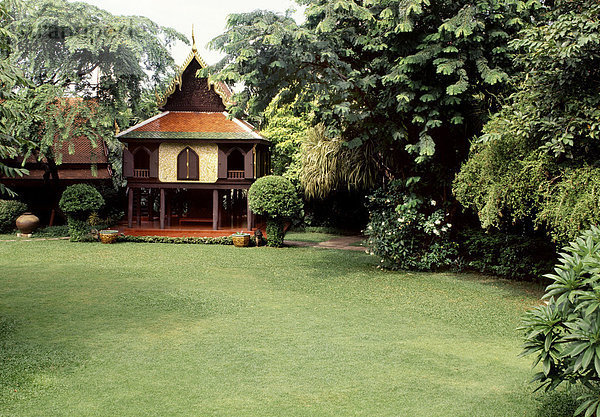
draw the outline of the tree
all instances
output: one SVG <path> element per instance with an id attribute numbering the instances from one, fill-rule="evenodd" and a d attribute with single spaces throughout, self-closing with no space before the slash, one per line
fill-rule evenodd
<path id="1" fill-rule="evenodd" d="M 475 209 L 484 227 L 501 226 L 507 223 L 522 222 L 545 228 L 553 239 L 562 242 L 572 239 L 591 224 L 600 223 L 600 169 L 597 164 L 600 151 L 600 66 L 600 4 L 582 1 L 556 2 L 556 6 L 547 10 L 544 20 L 524 30 L 509 46 L 519 52 L 515 60 L 524 72 L 514 79 L 520 85 L 500 112 L 486 124 L 483 133 L 473 145 L 469 159 L 462 167 L 455 181 L 454 190 L 459 201 L 465 206 Z"/>
<path id="2" fill-rule="evenodd" d="M 0 104 L 0 146 L 0 174 L 9 177 L 21 176 L 29 172 L 25 169 L 6 165 L 3 160 L 15 158 L 18 154 L 18 151 L 21 146 L 26 145 L 26 142 L 20 141 L 11 135 L 9 127 L 14 120 L 20 115 L 6 107 L 6 102 L 14 97 L 14 89 L 18 87 L 28 85 L 19 69 L 11 62 L 10 57 L 12 52 L 11 43 L 14 38 L 14 34 L 10 32 L 7 28 L 10 18 L 7 5 L 7 0 L 0 2 Z M 12 191 L 0 183 L 0 194 L 7 194 L 11 196 L 15 195 Z"/>
<path id="3" fill-rule="evenodd" d="M 126 128 L 131 124 L 152 115 L 158 109 L 148 105 L 148 93 L 165 81 L 172 73 L 174 64 L 167 48 L 177 39 L 187 42 L 186 38 L 175 30 L 159 26 L 147 18 L 135 16 L 115 16 L 101 9 L 82 3 L 74 3 L 63 0 L 27 0 L 13 3 L 8 28 L 15 33 L 12 58 L 34 85 L 34 89 L 24 90 L 6 107 L 29 114 L 27 119 L 13 123 L 12 127 L 17 137 L 29 139 L 36 144 L 32 151 L 48 162 L 53 177 L 57 177 L 61 156 L 51 153 L 56 137 L 61 142 L 79 134 L 93 135 L 89 139 L 96 144 L 95 138 L 100 135 L 115 153 L 120 149 L 114 138 L 115 129 Z M 61 101 L 56 99 L 67 96 L 80 97 L 85 101 Z"/>
<path id="4" fill-rule="evenodd" d="M 260 178 L 253 183 L 248 192 L 248 198 L 250 209 L 256 214 L 265 216 L 267 219 L 267 237 L 269 246 L 278 247 L 283 246 L 284 230 L 285 222 L 293 219 L 299 215 L 302 208 L 302 204 L 292 183 L 284 177 L 271 175 Z"/>
<path id="5" fill-rule="evenodd" d="M 437 171 L 446 177 L 430 178 L 436 187 L 449 185 L 454 170 L 468 149 L 467 138 L 478 132 L 488 112 L 498 107 L 498 96 L 503 93 L 513 67 L 506 44 L 514 36 L 539 5 L 536 0 L 479 1 L 379 0 L 302 0 L 307 7 L 305 24 L 297 25 L 290 16 L 261 11 L 230 16 L 225 33 L 213 40 L 212 45 L 228 54 L 216 68 L 220 70 L 217 78 L 227 81 L 243 81 L 245 89 L 235 96 L 236 104 L 231 110 L 235 116 L 247 111 L 252 115 L 260 115 L 276 96 L 281 104 L 310 105 L 314 108 L 313 123 L 326 125 L 326 138 L 339 138 L 349 148 L 372 147 L 371 158 L 381 178 L 406 178 L 414 174 L 414 163 L 437 163 L 446 167 Z M 434 171 L 428 167 L 423 173 Z"/>
<path id="6" fill-rule="evenodd" d="M 301 164 L 300 159 L 302 143 L 307 133 L 310 123 L 310 115 L 302 114 L 296 114 L 289 105 L 280 107 L 276 107 L 276 100 L 265 110 L 265 126 L 261 131 L 261 135 L 270 140 L 273 144 L 271 156 L 272 174 L 287 177 L 298 189 Z"/>

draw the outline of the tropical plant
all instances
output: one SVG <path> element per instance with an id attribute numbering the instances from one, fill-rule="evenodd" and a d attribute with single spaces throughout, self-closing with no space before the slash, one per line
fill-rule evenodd
<path id="1" fill-rule="evenodd" d="M 454 190 L 457 198 L 464 206 L 474 208 L 485 228 L 509 223 L 526 222 L 545 228 L 555 241 L 564 242 L 574 238 L 590 225 L 600 223 L 600 170 L 596 161 L 600 150 L 600 67 L 596 64 L 600 57 L 600 3 L 579 1 L 556 1 L 553 8 L 548 8 L 543 20 L 521 32 L 519 37 L 508 44 L 517 52 L 516 61 L 524 72 L 513 80 L 520 86 L 499 113 L 492 117 L 483 130 L 484 134 L 476 140 L 471 149 L 471 154 L 454 181 Z"/>
<path id="2" fill-rule="evenodd" d="M 17 157 L 19 149 L 27 143 L 12 136 L 9 127 L 20 115 L 18 112 L 11 111 L 6 105 L 6 101 L 12 99 L 15 95 L 14 89 L 28 85 L 21 72 L 11 60 L 11 55 L 13 50 L 11 46 L 15 39 L 15 35 L 7 29 L 8 26 L 12 19 L 8 9 L 8 1 L 0 1 L 0 101 L 2 104 L 0 107 L 0 176 L 13 177 L 28 174 L 27 170 L 21 167 L 16 167 L 5 164 L 5 161 Z M 11 196 L 16 194 L 0 182 L 0 194 L 7 194 Z"/>
<path id="3" fill-rule="evenodd" d="M 438 187 L 449 186 L 453 170 L 466 153 L 469 137 L 478 132 L 488 113 L 499 108 L 498 97 L 505 93 L 509 76 L 514 70 L 506 45 L 531 17 L 540 4 L 537 0 L 478 1 L 380 0 L 302 0 L 301 4 L 306 5 L 305 22 L 299 26 L 290 16 L 261 11 L 230 15 L 225 33 L 212 41 L 212 46 L 226 53 L 226 57 L 215 67 L 221 71 L 216 78 L 227 81 L 243 81 L 244 88 L 235 98 L 236 105 L 231 108 L 232 114 L 259 116 L 276 96 L 281 104 L 311 108 L 314 112 L 313 123 L 326 125 L 326 136 L 350 148 L 365 147 L 370 159 L 359 160 L 375 164 L 382 179 L 405 178 L 411 176 L 414 162 L 434 162 L 450 168 L 427 171 L 444 174 L 431 179 Z"/>
<path id="4" fill-rule="evenodd" d="M 267 233 L 268 245 L 274 247 L 282 247 L 285 233 L 284 228 L 286 221 L 289 221 L 300 215 L 302 208 L 302 203 L 294 187 L 290 181 L 284 177 L 271 175 L 259 178 L 252 185 L 248 193 L 248 199 L 251 210 L 256 214 L 265 216 L 267 220 Z"/>
<path id="5" fill-rule="evenodd" d="M 534 365 L 541 364 L 541 369 L 535 376 L 534 380 L 547 390 L 554 390 L 563 382 L 579 384 L 588 388 L 589 392 L 580 398 L 581 402 L 575 414 L 585 411 L 585 416 L 600 415 L 600 228 L 593 226 L 563 249 L 553 273 L 544 276 L 552 281 L 543 297 L 545 303 L 531 310 L 525 315 L 521 329 L 526 334 L 523 355 L 534 355 Z"/>
<path id="6" fill-rule="evenodd" d="M 14 119 L 7 129 L 12 137 L 30 140 L 29 151 L 43 163 L 53 178 L 58 178 L 63 142 L 69 153 L 75 152 L 70 139 L 77 136 L 88 136 L 93 147 L 98 146 L 98 138 L 102 138 L 108 146 L 115 171 L 119 173 L 121 145 L 114 137 L 115 131 L 153 115 L 157 110 L 155 105 L 149 105 L 148 94 L 173 74 L 174 63 L 168 49 L 176 39 L 187 42 L 184 36 L 174 30 L 160 26 L 145 17 L 133 16 L 115 16 L 91 5 L 63 0 L 12 1 L 8 11 L 11 18 L 5 26 L 15 34 L 11 45 L 13 49 L 10 62 L 16 63 L 33 83 L 33 88 L 20 90 L 17 96 L 2 104 L 16 114 L 28 116 Z M 82 100 L 64 100 L 65 96 L 74 96 Z"/>

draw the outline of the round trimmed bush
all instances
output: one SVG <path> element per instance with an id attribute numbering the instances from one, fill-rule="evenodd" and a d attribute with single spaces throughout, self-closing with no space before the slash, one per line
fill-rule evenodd
<path id="1" fill-rule="evenodd" d="M 248 194 L 250 209 L 256 214 L 265 216 L 267 220 L 267 240 L 269 246 L 278 247 L 283 246 L 284 230 L 284 226 L 285 222 L 299 216 L 302 210 L 302 203 L 292 183 L 287 179 L 281 176 L 265 176 L 257 180 L 251 187 Z"/>
<path id="2" fill-rule="evenodd" d="M 19 201 L 13 200 L 0 200 L 0 232 L 5 233 L 12 232 L 16 227 L 15 223 L 17 218 L 22 214 L 27 211 L 27 206 L 23 203 Z"/>
<path id="3" fill-rule="evenodd" d="M 92 212 L 99 210 L 104 204 L 104 200 L 100 193 L 92 186 L 85 184 L 77 184 L 67 187 L 63 193 L 59 203 L 61 210 L 66 214 L 68 222 L 71 241 L 85 241 L 90 230 L 88 219 Z"/>

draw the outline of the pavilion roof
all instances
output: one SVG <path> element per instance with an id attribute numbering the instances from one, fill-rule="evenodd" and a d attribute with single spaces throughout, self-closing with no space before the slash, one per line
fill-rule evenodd
<path id="1" fill-rule="evenodd" d="M 116 138 L 123 139 L 206 139 L 231 140 L 266 140 L 256 132 L 253 126 L 246 122 L 235 118 L 229 119 L 227 113 L 223 112 L 184 112 L 168 111 L 160 114 L 118 134 Z"/>

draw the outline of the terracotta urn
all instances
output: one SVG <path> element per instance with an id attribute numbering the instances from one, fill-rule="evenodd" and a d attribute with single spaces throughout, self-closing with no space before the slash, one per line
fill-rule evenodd
<path id="1" fill-rule="evenodd" d="M 24 235 L 30 235 L 39 225 L 40 221 L 38 217 L 31 213 L 27 212 L 17 218 L 16 225 L 20 233 Z"/>

